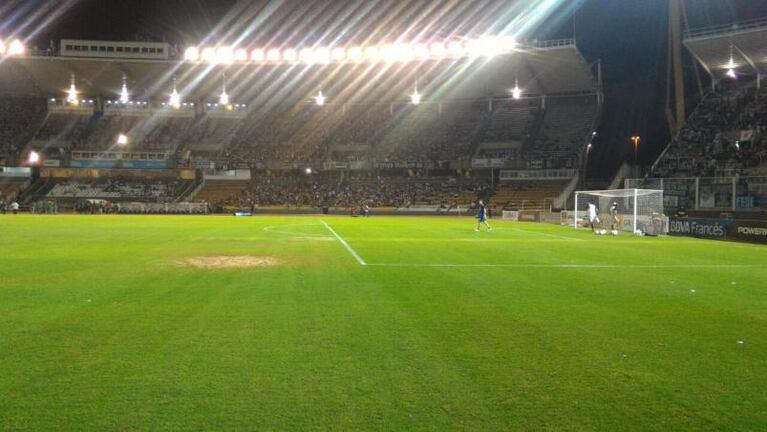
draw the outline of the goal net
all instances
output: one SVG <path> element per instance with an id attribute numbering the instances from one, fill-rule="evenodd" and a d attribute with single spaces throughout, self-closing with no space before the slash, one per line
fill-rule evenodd
<path id="1" fill-rule="evenodd" d="M 589 211 L 590 204 L 595 204 L 599 222 L 594 224 L 602 229 L 611 229 L 614 225 L 616 230 L 625 231 L 639 234 L 658 235 L 667 233 L 668 219 L 664 214 L 663 199 L 663 190 L 639 189 L 617 189 L 613 190 L 575 191 L 573 227 L 577 228 L 581 226 L 590 226 Z M 610 209 L 614 202 L 617 206 L 616 217 L 611 216 Z"/>

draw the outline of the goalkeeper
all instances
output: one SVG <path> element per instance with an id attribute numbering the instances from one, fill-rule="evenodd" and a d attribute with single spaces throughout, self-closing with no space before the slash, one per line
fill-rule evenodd
<path id="1" fill-rule="evenodd" d="M 486 227 L 488 232 L 492 231 L 491 227 L 487 221 L 487 209 L 485 204 L 483 200 L 479 200 L 477 204 L 477 220 L 478 218 L 477 226 L 475 230 L 476 232 L 480 232 L 480 227 L 483 223 Z"/>
<path id="2" fill-rule="evenodd" d="M 618 204 L 615 200 L 611 205 L 609 209 L 610 221 L 611 227 L 611 231 L 612 235 L 618 235 L 618 228 L 620 225 L 619 215 L 618 208 Z"/>

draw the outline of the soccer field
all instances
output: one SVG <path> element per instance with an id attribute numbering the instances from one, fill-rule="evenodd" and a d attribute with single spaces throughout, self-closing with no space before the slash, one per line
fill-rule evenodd
<path id="1" fill-rule="evenodd" d="M 473 219 L 441 217 L 280 217 L 58 216 L 0 215 L 0 430 L 164 430 L 571 430 L 765 430 L 767 410 L 767 247 L 681 238 L 596 237 L 587 231 L 547 225 L 491 221 L 495 231 L 475 233 Z"/>

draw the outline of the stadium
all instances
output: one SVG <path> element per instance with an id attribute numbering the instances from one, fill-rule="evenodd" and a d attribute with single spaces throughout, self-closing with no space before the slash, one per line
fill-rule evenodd
<path id="1" fill-rule="evenodd" d="M 767 422 L 767 123 L 767 9 L 758 1 L 613 0 L 401 1 L 30 0 L 0 4 L 0 336 L 0 430 L 763 430 Z"/>

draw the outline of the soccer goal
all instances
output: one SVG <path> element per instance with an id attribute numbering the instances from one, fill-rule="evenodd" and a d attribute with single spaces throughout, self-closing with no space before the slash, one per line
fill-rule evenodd
<path id="1" fill-rule="evenodd" d="M 595 206 L 599 221 L 600 228 L 608 229 L 614 224 L 617 230 L 630 232 L 642 235 L 658 235 L 667 233 L 668 219 L 664 214 L 663 199 L 663 190 L 639 189 L 617 189 L 609 190 L 575 191 L 573 226 L 589 226 L 589 210 L 590 204 Z M 616 209 L 612 215 L 610 209 L 615 204 Z"/>

